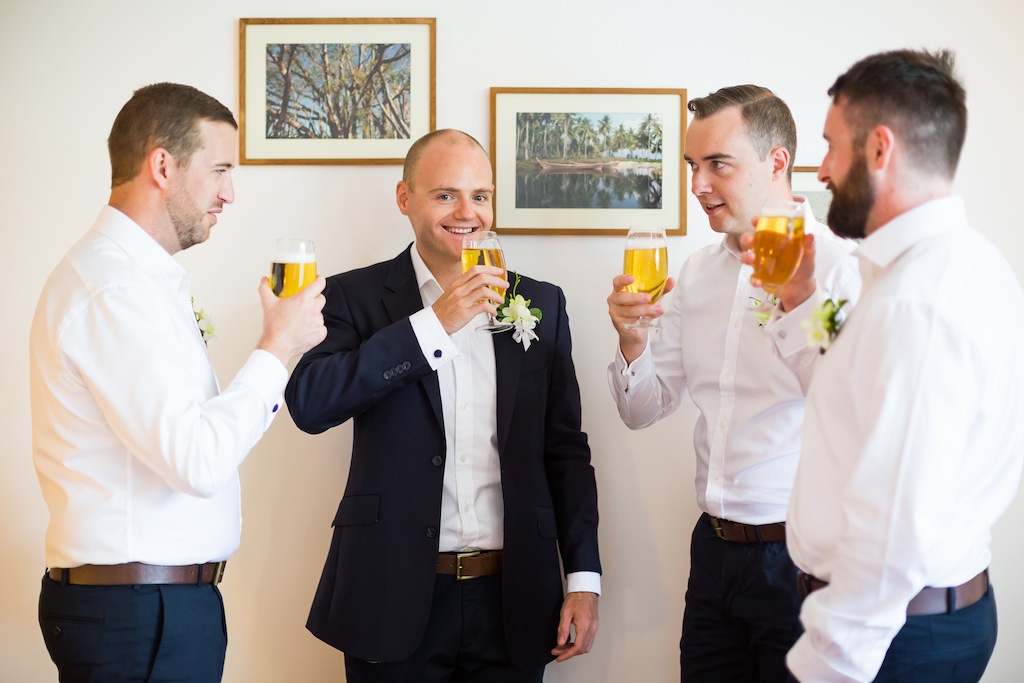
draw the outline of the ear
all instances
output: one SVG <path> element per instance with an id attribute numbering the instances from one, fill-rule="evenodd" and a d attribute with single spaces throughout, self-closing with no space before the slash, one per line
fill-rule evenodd
<path id="1" fill-rule="evenodd" d="M 169 179 L 173 172 L 173 159 L 167 150 L 158 146 L 152 150 L 146 158 L 144 163 L 143 172 L 147 174 L 153 181 L 156 185 L 162 189 L 166 189 L 169 183 Z"/>
<path id="2" fill-rule="evenodd" d="M 891 165 L 896 145 L 896 140 L 892 129 L 887 126 L 880 124 L 869 132 L 865 142 L 865 157 L 869 169 L 876 170 L 884 170 Z"/>
<path id="3" fill-rule="evenodd" d="M 407 184 L 403 181 L 399 181 L 396 187 L 396 202 L 401 213 L 404 215 L 408 216 L 409 188 Z"/>
<path id="4" fill-rule="evenodd" d="M 781 146 L 772 149 L 769 153 L 769 159 L 772 164 L 772 178 L 774 182 L 787 177 L 787 172 L 791 159 L 789 150 Z"/>

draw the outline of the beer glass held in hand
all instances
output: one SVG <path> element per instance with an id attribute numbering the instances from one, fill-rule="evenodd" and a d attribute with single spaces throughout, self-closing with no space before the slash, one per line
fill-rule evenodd
<path id="1" fill-rule="evenodd" d="M 497 267 L 503 271 L 501 277 L 507 280 L 507 271 L 501 246 L 496 233 L 491 231 L 484 231 L 465 235 L 462 240 L 462 268 L 464 273 L 474 266 L 481 265 Z M 510 323 L 499 322 L 495 316 L 489 314 L 487 323 L 476 328 L 476 332 L 489 333 L 495 333 L 507 331 L 515 327 Z M 491 289 L 504 299 L 506 289 L 492 286 Z"/>
<path id="2" fill-rule="evenodd" d="M 753 276 L 761 281 L 766 297 L 757 307 L 760 312 L 772 313 L 775 307 L 768 301 L 780 287 L 784 285 L 792 278 L 800 264 L 804 248 L 804 215 L 801 203 L 776 201 L 767 203 L 757 221 L 752 248 L 754 256 L 753 267 Z"/>
<path id="3" fill-rule="evenodd" d="M 650 295 L 652 304 L 659 299 L 666 285 L 668 274 L 667 244 L 664 230 L 656 228 L 630 228 L 627 236 L 624 257 L 624 274 L 633 276 L 634 281 L 625 288 L 629 293 L 646 293 Z M 641 315 L 635 322 L 626 324 L 627 328 L 657 328 L 656 322 Z"/>
<path id="4" fill-rule="evenodd" d="M 271 259 L 272 263 L 269 279 L 271 288 L 275 295 L 282 298 L 291 296 L 315 280 L 317 275 L 315 252 L 313 242 L 309 240 L 289 239 L 277 239 Z"/>

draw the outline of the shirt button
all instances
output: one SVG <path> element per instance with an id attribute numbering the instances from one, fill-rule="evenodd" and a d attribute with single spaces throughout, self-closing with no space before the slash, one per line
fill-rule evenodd
<path id="1" fill-rule="evenodd" d="M 785 331 L 784 330 L 780 330 L 778 334 L 781 339 L 785 339 L 787 335 Z"/>
<path id="2" fill-rule="evenodd" d="M 440 467 L 444 462 L 443 457 L 439 455 L 435 455 L 431 460 L 432 464 L 436 467 Z"/>
<path id="3" fill-rule="evenodd" d="M 437 529 L 432 527 L 428 527 L 425 531 L 425 535 L 429 538 L 435 538 L 438 533 Z"/>
<path id="4" fill-rule="evenodd" d="M 461 462 L 465 462 L 468 460 L 468 456 L 467 455 L 463 455 L 459 457 Z"/>
<path id="5" fill-rule="evenodd" d="M 469 512 L 470 508 L 470 507 L 467 503 L 465 506 L 464 504 L 463 511 L 465 512 Z"/>
<path id="6" fill-rule="evenodd" d="M 719 425 L 720 429 L 724 430 L 726 427 L 726 423 L 724 420 L 720 420 Z"/>

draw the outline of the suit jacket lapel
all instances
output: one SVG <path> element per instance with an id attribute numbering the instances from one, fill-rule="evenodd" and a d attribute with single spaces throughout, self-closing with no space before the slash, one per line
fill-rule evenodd
<path id="1" fill-rule="evenodd" d="M 497 444 L 499 455 L 504 452 L 504 446 L 510 432 L 512 416 L 515 405 L 515 400 L 518 389 L 519 370 L 523 356 L 523 349 L 521 345 L 514 341 L 512 331 L 493 335 L 496 370 L 497 436 Z"/>
<path id="2" fill-rule="evenodd" d="M 392 261 L 391 267 L 384 285 L 390 291 L 381 299 L 392 323 L 402 320 L 423 309 L 423 303 L 412 264 L 410 253 L 411 246 Z M 443 428 L 443 417 L 439 384 L 436 372 L 431 372 L 420 380 L 421 384 L 426 392 L 437 421 Z"/>

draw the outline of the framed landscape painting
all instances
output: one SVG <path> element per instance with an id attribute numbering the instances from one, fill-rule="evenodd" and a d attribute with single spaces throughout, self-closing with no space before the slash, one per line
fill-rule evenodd
<path id="1" fill-rule="evenodd" d="M 564 234 L 625 235 L 629 227 L 659 227 L 671 235 L 686 234 L 683 150 L 686 120 L 686 93 L 685 89 L 491 88 L 491 155 L 495 179 L 495 227 L 503 234 Z"/>
<path id="2" fill-rule="evenodd" d="M 401 164 L 412 142 L 435 127 L 435 18 L 351 19 L 290 19 L 244 18 L 240 20 L 240 164 Z"/>

